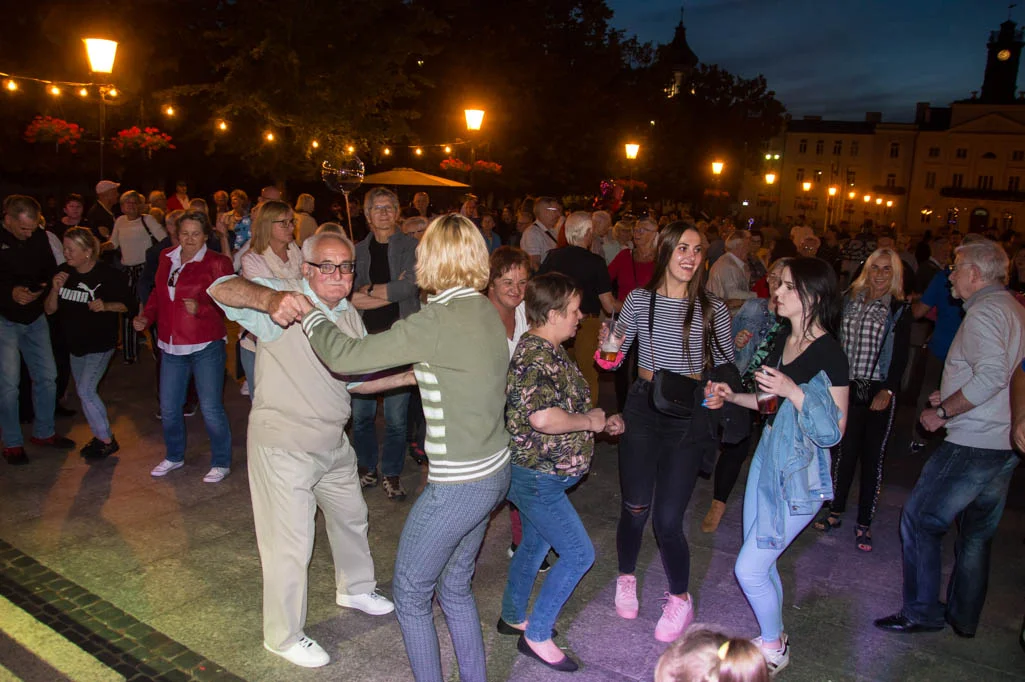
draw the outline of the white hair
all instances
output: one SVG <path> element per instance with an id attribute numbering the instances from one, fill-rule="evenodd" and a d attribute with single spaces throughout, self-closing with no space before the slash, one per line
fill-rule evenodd
<path id="1" fill-rule="evenodd" d="M 568 243 L 575 246 L 583 246 L 592 230 L 592 219 L 591 214 L 585 211 L 575 211 L 566 218 L 565 225 L 565 235 Z"/>
<path id="2" fill-rule="evenodd" d="M 962 261 L 973 265 L 978 269 L 981 279 L 986 282 L 1007 284 L 1009 261 L 1007 254 L 999 244 L 988 239 L 982 238 L 962 245 L 956 248 L 955 253 L 962 258 Z"/>
<path id="3" fill-rule="evenodd" d="M 725 247 L 727 251 L 732 251 L 740 246 L 751 237 L 751 233 L 747 230 L 735 230 L 731 236 L 725 241 Z"/>
<path id="4" fill-rule="evenodd" d="M 309 262 L 315 262 L 315 254 L 318 247 L 323 240 L 336 241 L 346 246 L 349 250 L 352 257 L 355 257 L 355 249 L 353 243 L 346 235 L 330 231 L 319 232 L 305 239 L 302 244 L 302 253 L 304 261 Z"/>

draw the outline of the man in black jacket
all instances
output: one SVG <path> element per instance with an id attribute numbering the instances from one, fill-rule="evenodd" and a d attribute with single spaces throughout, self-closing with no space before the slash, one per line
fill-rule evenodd
<path id="1" fill-rule="evenodd" d="M 35 417 L 31 442 L 37 445 L 65 449 L 74 448 L 74 442 L 55 433 L 54 415 L 57 371 L 53 357 L 48 327 L 43 310 L 43 301 L 58 268 L 46 234 L 40 228 L 40 205 L 28 196 L 12 195 L 4 200 L 3 230 L 0 230 L 0 426 L 4 443 L 3 456 L 10 465 L 27 464 L 19 418 L 20 355 L 24 357 L 32 382 L 32 394 Z"/>

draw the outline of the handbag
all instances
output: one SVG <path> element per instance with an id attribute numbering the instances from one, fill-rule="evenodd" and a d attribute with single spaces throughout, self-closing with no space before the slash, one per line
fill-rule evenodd
<path id="1" fill-rule="evenodd" d="M 689 376 L 675 373 L 665 369 L 657 369 L 653 341 L 653 325 L 655 313 L 656 294 L 651 292 L 649 311 L 649 343 L 651 348 L 653 372 L 653 379 L 650 400 L 653 409 L 668 416 L 681 419 L 687 419 L 691 417 L 694 405 L 696 392 L 701 389 L 701 382 Z"/>

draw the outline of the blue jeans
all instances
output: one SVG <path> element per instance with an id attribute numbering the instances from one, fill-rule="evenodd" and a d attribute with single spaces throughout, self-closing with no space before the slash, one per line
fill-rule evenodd
<path id="1" fill-rule="evenodd" d="M 512 559 L 502 602 L 502 617 L 507 623 L 518 624 L 528 620 L 527 607 L 540 567 L 550 548 L 554 548 L 560 558 L 546 577 L 529 617 L 526 638 L 539 643 L 549 639 L 557 616 L 579 582 L 594 562 L 595 554 L 592 543 L 566 492 L 580 480 L 580 476 L 563 477 L 513 465 L 508 499 L 519 509 L 522 521 L 522 539 Z"/>
<path id="2" fill-rule="evenodd" d="M 406 453 L 406 423 L 410 389 L 404 388 L 384 394 L 385 440 L 383 452 L 380 458 L 382 476 L 400 476 L 402 472 Z M 377 409 L 377 396 L 361 396 L 353 395 L 351 404 L 353 424 L 352 443 L 357 455 L 357 465 L 375 472 L 378 465 L 378 441 L 375 424 Z"/>
<path id="3" fill-rule="evenodd" d="M 453 643 L 462 682 L 485 682 L 487 678 L 481 623 L 471 587 L 476 558 L 482 543 L 491 511 L 504 500 L 509 489 L 510 473 L 507 466 L 488 478 L 464 483 L 445 484 L 429 483 L 413 505 L 401 534 L 394 570 L 393 587 L 395 606 L 406 650 L 416 682 L 439 682 L 443 680 L 439 646 L 434 621 L 432 599 L 436 591 Z"/>
<path id="4" fill-rule="evenodd" d="M 798 535 L 805 529 L 817 513 L 818 509 L 807 515 L 788 515 L 785 520 L 785 546 L 781 549 L 762 549 L 757 546 L 758 482 L 764 462 L 762 454 L 757 452 L 750 466 L 743 507 L 743 543 L 737 558 L 734 571 L 737 579 L 758 621 L 762 638 L 767 642 L 778 640 L 783 631 L 782 614 L 783 589 L 777 566 L 777 560 Z M 774 509 L 774 505 L 762 505 L 766 507 Z"/>
<path id="5" fill-rule="evenodd" d="M 239 357 L 248 383 L 250 400 L 255 400 L 255 359 L 256 353 L 243 347 L 239 346 Z"/>
<path id="6" fill-rule="evenodd" d="M 99 396 L 97 390 L 98 385 L 105 372 L 114 353 L 114 348 L 104 352 L 78 356 L 70 355 L 71 368 L 83 412 L 94 436 L 105 442 L 109 442 L 112 436 L 106 408 Z"/>
<path id="7" fill-rule="evenodd" d="M 965 632 L 975 633 L 987 592 L 991 542 L 1003 513 L 1010 480 L 1021 459 L 1011 450 L 996 450 L 968 447 L 944 441 L 926 463 L 904 508 L 900 526 L 903 549 L 903 613 L 910 621 L 929 626 L 943 626 L 944 610 L 938 598 L 942 566 L 942 539 L 953 522 L 957 520 L 959 532 L 955 547 L 955 565 L 948 584 L 946 614 L 949 620 Z"/>
<path id="8" fill-rule="evenodd" d="M 160 405 L 167 460 L 183 462 L 186 443 L 186 432 L 183 414 L 183 409 L 190 376 L 194 375 L 202 413 L 210 440 L 212 456 L 211 467 L 231 467 L 231 433 L 222 398 L 226 357 L 225 342 L 219 339 L 199 351 L 186 355 L 174 355 L 164 352 L 161 358 Z"/>
<path id="9" fill-rule="evenodd" d="M 10 448 L 23 446 L 23 437 L 19 416 L 19 390 L 21 375 L 19 353 L 23 356 L 32 382 L 32 400 L 34 412 L 33 437 L 47 438 L 55 434 L 54 411 L 55 407 L 57 370 L 52 351 L 48 326 L 45 315 L 40 315 L 36 320 L 28 324 L 18 324 L 0 316 L 0 430 L 6 447 Z"/>

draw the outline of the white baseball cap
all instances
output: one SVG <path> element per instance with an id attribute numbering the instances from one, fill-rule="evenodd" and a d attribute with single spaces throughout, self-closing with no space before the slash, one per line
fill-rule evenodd
<path id="1" fill-rule="evenodd" d="M 115 190 L 119 188 L 120 184 L 112 181 L 106 180 L 102 180 L 96 185 L 95 190 L 96 194 L 98 195 L 111 190 Z"/>

